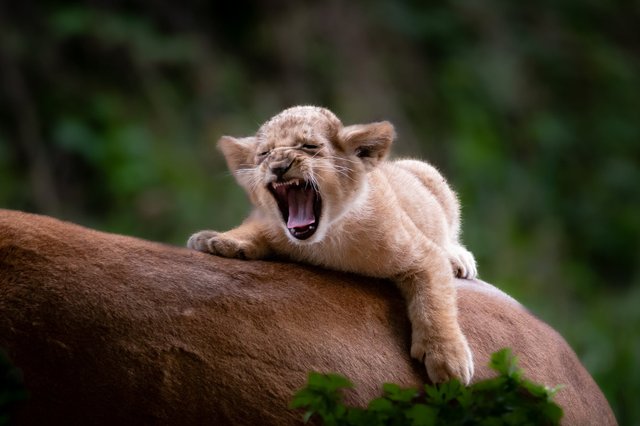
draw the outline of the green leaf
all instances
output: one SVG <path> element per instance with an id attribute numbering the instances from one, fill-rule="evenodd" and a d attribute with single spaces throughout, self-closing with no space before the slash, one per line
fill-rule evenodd
<path id="1" fill-rule="evenodd" d="M 399 386 L 395 384 L 385 383 L 383 386 L 383 390 L 386 397 L 392 401 L 401 402 L 410 402 L 418 395 L 418 391 L 416 389 L 412 388 L 403 389 Z"/>
<path id="2" fill-rule="evenodd" d="M 411 420 L 411 424 L 414 426 L 431 426 L 436 424 L 436 421 L 438 412 L 435 408 L 427 406 L 428 405 L 418 403 L 413 406 L 407 410 L 406 415 L 407 419 Z"/>
<path id="3" fill-rule="evenodd" d="M 552 402 L 550 402 L 544 405 L 543 412 L 544 415 L 551 424 L 559 424 L 561 419 L 563 415 L 563 409 L 556 404 Z"/>
<path id="4" fill-rule="evenodd" d="M 445 403 L 450 401 L 458 397 L 461 392 L 463 388 L 462 384 L 457 379 L 453 379 L 450 381 L 439 385 L 439 389 L 442 396 L 442 398 Z"/>
<path id="5" fill-rule="evenodd" d="M 326 386 L 326 380 L 323 374 L 315 372 L 310 372 L 308 376 L 308 387 L 319 388 L 325 388 Z"/>
<path id="6" fill-rule="evenodd" d="M 399 385 L 391 383 L 384 383 L 383 386 L 383 390 L 386 394 L 393 395 L 397 394 L 401 391 L 401 387 Z"/>
<path id="7" fill-rule="evenodd" d="M 448 382 L 432 386 L 426 385 L 425 387 L 425 391 L 428 397 L 428 401 L 434 404 L 439 405 L 445 404 L 459 396 L 463 387 L 459 381 L 455 379 Z"/>
<path id="8" fill-rule="evenodd" d="M 345 377 L 341 375 L 337 374 L 328 374 L 326 375 L 328 382 L 329 386 L 334 390 L 342 388 L 352 388 L 353 386 L 352 382 Z"/>
<path id="9" fill-rule="evenodd" d="M 313 416 L 314 412 L 310 410 L 305 413 L 303 417 L 303 422 L 306 424 L 310 419 Z"/>
<path id="10" fill-rule="evenodd" d="M 340 404 L 335 408 L 336 418 L 340 418 L 344 417 L 347 411 L 347 407 L 341 404 Z"/>
<path id="11" fill-rule="evenodd" d="M 348 424 L 355 425 L 372 425 L 373 421 L 370 414 L 366 411 L 362 409 L 356 408 L 352 408 L 347 411 L 346 419 Z"/>
<path id="12" fill-rule="evenodd" d="M 442 395 L 436 385 L 425 385 L 424 389 L 430 403 L 437 404 L 442 404 L 443 402 Z"/>
<path id="13" fill-rule="evenodd" d="M 465 409 L 467 408 L 472 404 L 473 398 L 472 392 L 470 388 L 462 387 L 456 399 L 461 406 L 461 407 Z"/>
<path id="14" fill-rule="evenodd" d="M 290 404 L 291 408 L 298 408 L 306 405 L 310 403 L 315 394 L 307 388 L 303 388 L 296 393 L 293 398 Z"/>
<path id="15" fill-rule="evenodd" d="M 310 372 L 308 378 L 308 387 L 318 390 L 325 390 L 332 392 L 342 388 L 352 388 L 353 384 L 347 379 L 345 377 L 338 374 L 331 373 L 329 374 L 323 374 L 315 372 Z"/>
<path id="16" fill-rule="evenodd" d="M 523 380 L 521 384 L 525 389 L 531 393 L 531 395 L 537 398 L 542 398 L 546 399 L 548 395 L 548 388 L 543 385 L 536 384 L 528 380 Z"/>
<path id="17" fill-rule="evenodd" d="M 520 378 L 522 374 L 520 370 L 517 365 L 518 360 L 512 353 L 511 349 L 507 348 L 503 348 L 503 349 L 493 354 L 492 354 L 489 366 L 495 370 L 499 373 L 508 377 L 516 379 Z"/>
<path id="18" fill-rule="evenodd" d="M 368 404 L 368 408 L 373 411 L 384 412 L 388 412 L 392 410 L 393 408 L 393 404 L 388 400 L 384 398 L 377 398 L 373 400 Z"/>

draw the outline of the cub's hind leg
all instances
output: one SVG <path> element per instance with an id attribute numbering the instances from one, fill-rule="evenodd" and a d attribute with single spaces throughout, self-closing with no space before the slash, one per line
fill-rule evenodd
<path id="1" fill-rule="evenodd" d="M 410 172 L 416 176 L 425 187 L 425 188 L 431 192 L 444 211 L 448 227 L 449 234 L 456 240 L 460 232 L 460 205 L 456 194 L 451 188 L 444 177 L 435 167 L 428 163 L 416 160 L 405 159 L 395 161 L 396 165 Z"/>
<path id="2" fill-rule="evenodd" d="M 446 180 L 436 168 L 429 164 L 421 161 L 413 160 L 397 160 L 396 165 L 414 174 L 433 195 L 436 199 L 444 211 L 448 227 L 449 238 L 454 242 L 448 245 L 445 249 L 449 258 L 455 278 L 474 279 L 477 277 L 477 268 L 475 259 L 472 253 L 459 243 L 460 233 L 460 205 L 456 194 L 447 183 Z"/>

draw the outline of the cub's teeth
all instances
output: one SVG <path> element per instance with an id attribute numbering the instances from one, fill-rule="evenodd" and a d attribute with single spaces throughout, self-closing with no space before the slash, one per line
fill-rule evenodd
<path id="1" fill-rule="evenodd" d="M 273 182 L 272 184 L 273 188 L 277 188 L 283 186 L 292 186 L 290 185 L 300 186 L 300 180 L 298 179 L 294 179 L 289 181 L 283 182 Z"/>

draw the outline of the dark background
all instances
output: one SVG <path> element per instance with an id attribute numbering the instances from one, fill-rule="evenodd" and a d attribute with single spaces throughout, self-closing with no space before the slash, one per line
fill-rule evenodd
<path id="1" fill-rule="evenodd" d="M 182 245 L 193 231 L 205 228 L 223 230 L 239 224 L 250 208 L 244 196 L 227 171 L 214 143 L 222 134 L 249 135 L 270 116 L 294 104 L 317 104 L 331 108 L 347 124 L 387 119 L 395 124 L 399 135 L 394 154 L 424 158 L 440 168 L 460 194 L 463 208 L 465 242 L 478 259 L 481 277 L 515 296 L 566 337 L 608 397 L 621 424 L 640 424 L 640 241 L 640 7 L 639 1 L 547 0 L 526 3 L 510 0 L 462 1 L 359 0 L 318 2 L 285 0 L 240 2 L 140 0 L 75 2 L 33 1 L 0 2 L 0 206 L 52 215 L 99 229 Z"/>

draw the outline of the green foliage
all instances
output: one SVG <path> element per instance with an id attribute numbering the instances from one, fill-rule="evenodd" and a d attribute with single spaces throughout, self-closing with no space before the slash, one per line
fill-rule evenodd
<path id="1" fill-rule="evenodd" d="M 13 366 L 4 352 L 0 348 L 0 426 L 11 425 L 10 418 L 11 414 L 17 403 L 26 399 L 27 394 L 22 385 L 22 381 L 20 371 Z"/>
<path id="2" fill-rule="evenodd" d="M 559 388 L 550 389 L 523 378 L 522 372 L 517 366 L 517 360 L 507 348 L 492 354 L 490 365 L 499 375 L 495 378 L 482 381 L 465 388 L 457 379 L 438 385 L 426 385 L 420 390 L 410 388 L 404 389 L 394 384 L 383 384 L 383 396 L 370 401 L 366 409 L 347 406 L 342 402 L 342 389 L 352 388 L 353 384 L 341 375 L 310 373 L 306 386 L 294 396 L 291 407 L 306 410 L 303 418 L 305 423 L 312 418 L 319 418 L 326 426 L 389 425 L 437 426 L 476 425 L 496 426 L 503 425 L 559 425 L 563 410 L 551 400 Z"/>

